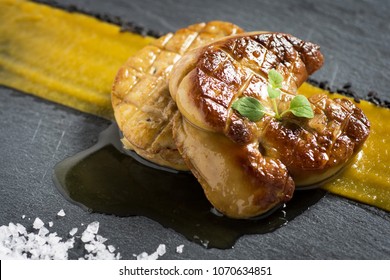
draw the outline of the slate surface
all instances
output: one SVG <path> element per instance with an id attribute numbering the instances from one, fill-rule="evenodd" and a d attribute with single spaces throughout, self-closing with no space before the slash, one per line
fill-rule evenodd
<path id="1" fill-rule="evenodd" d="M 161 259 L 390 259 L 390 214 L 386 212 L 329 194 L 306 212 L 275 232 L 262 235 L 245 236 L 238 241 L 234 248 L 229 250 L 207 249 L 188 241 L 183 237 L 151 220 L 143 217 L 118 218 L 113 216 L 88 213 L 64 199 L 54 187 L 51 177 L 55 163 L 92 145 L 100 132 L 108 126 L 108 121 L 33 97 L 8 88 L 0 87 L 0 225 L 18 221 L 27 226 L 32 224 L 34 217 L 40 217 L 44 222 L 55 221 L 52 230 L 63 236 L 73 227 L 86 228 L 81 226 L 96 220 L 100 222 L 100 233 L 109 239 L 108 243 L 117 247 L 124 259 L 134 259 L 133 254 L 144 252 L 154 252 L 159 244 L 165 243 L 168 251 Z M 196 22 L 219 19 L 231 21 L 248 30 L 267 30 L 287 32 L 304 39 L 320 44 L 327 63 L 314 77 L 320 80 L 329 80 L 334 86 L 340 86 L 349 81 L 362 96 L 371 89 L 390 99 L 388 70 L 390 65 L 390 22 L 388 18 L 390 2 L 377 0 L 353 1 L 286 1 L 160 1 L 144 0 L 130 1 L 62 0 L 67 4 L 76 4 L 82 8 L 99 13 L 105 13 L 141 24 L 148 28 L 163 32 L 172 31 Z M 183 254 L 177 254 L 174 249 L 181 244 L 185 245 Z M 60 219 L 55 217 L 60 208 L 68 214 Z"/>

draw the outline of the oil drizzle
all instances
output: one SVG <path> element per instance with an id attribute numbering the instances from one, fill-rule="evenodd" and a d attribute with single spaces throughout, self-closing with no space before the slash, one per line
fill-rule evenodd
<path id="1" fill-rule="evenodd" d="M 100 134 L 98 142 L 92 147 L 57 164 L 54 171 L 54 182 L 60 192 L 70 201 L 91 212 L 110 214 L 121 216 L 145 216 L 158 222 L 165 227 L 170 228 L 183 235 L 188 239 L 209 248 L 227 249 L 232 247 L 240 236 L 247 234 L 261 234 L 271 232 L 284 225 L 303 212 L 322 198 L 326 192 L 320 189 L 309 190 L 302 192 L 296 192 L 293 199 L 285 206 L 264 217 L 247 220 L 236 220 L 225 217 L 217 212 L 207 200 L 200 185 L 192 175 L 184 172 L 163 171 L 147 165 L 144 160 L 134 154 L 130 156 L 123 151 L 117 126 L 113 124 Z"/>

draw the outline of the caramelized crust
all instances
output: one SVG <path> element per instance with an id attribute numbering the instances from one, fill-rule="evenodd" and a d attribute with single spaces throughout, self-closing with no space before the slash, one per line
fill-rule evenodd
<path id="1" fill-rule="evenodd" d="M 290 199 L 296 185 L 300 187 L 310 187 L 324 182 L 342 169 L 361 148 L 369 133 L 369 123 L 362 111 L 347 100 L 341 99 L 332 100 L 323 95 L 313 97 L 309 99 L 315 114 L 313 119 L 299 118 L 290 113 L 285 115 L 281 121 L 267 115 L 257 122 L 252 122 L 239 114 L 231 108 L 233 102 L 244 95 L 256 98 L 272 113 L 272 108 L 267 91 L 267 78 L 269 70 L 276 69 L 284 78 L 278 111 L 283 111 L 287 109 L 299 86 L 306 80 L 309 75 L 321 67 L 324 59 L 317 45 L 300 40 L 290 35 L 277 33 L 248 33 L 229 37 L 189 52 L 175 65 L 170 78 L 170 92 L 182 115 L 182 119 L 176 120 L 174 126 L 174 137 L 177 146 L 191 170 L 201 183 L 208 198 L 215 207 L 230 217 L 245 218 L 261 214 Z M 231 176 L 227 176 L 225 172 L 232 172 L 240 181 Z M 215 167 L 208 166 L 210 161 L 217 163 Z M 215 175 L 219 172 L 226 175 Z"/>
<path id="2" fill-rule="evenodd" d="M 252 96 L 259 99 L 263 102 L 268 102 L 265 87 L 269 70 L 275 69 L 282 74 L 284 81 L 282 89 L 287 93 L 294 94 L 299 86 L 306 80 L 309 75 L 322 66 L 323 58 L 317 45 L 302 41 L 290 35 L 277 33 L 248 33 L 243 36 L 232 36 L 191 52 L 175 66 L 171 76 L 170 90 L 172 97 L 176 99 L 175 93 L 181 83 L 187 92 L 180 96 L 188 108 L 179 108 L 182 113 L 192 114 L 196 112 L 197 124 L 206 129 L 221 132 L 238 130 L 230 125 L 244 126 L 242 123 L 232 122 L 232 114 L 231 105 L 233 101 L 242 96 Z M 250 130 L 250 124 L 245 124 L 243 130 Z M 244 138 L 236 140 L 240 142 L 245 142 Z M 181 99 L 177 101 L 178 105 L 182 104 Z"/>
<path id="3" fill-rule="evenodd" d="M 302 187 L 321 183 L 339 171 L 348 164 L 349 160 L 359 151 L 369 134 L 370 124 L 363 112 L 350 101 L 345 99 L 330 99 L 324 95 L 316 95 L 309 99 L 315 113 L 314 118 L 310 119 L 294 117 L 292 114 L 281 121 L 278 121 L 273 118 L 266 118 L 258 127 L 261 131 L 259 139 L 259 143 L 265 148 L 263 154 L 280 159 L 287 167 L 297 186 Z"/>
<path id="4" fill-rule="evenodd" d="M 287 170 L 280 160 L 263 156 L 254 142 L 252 145 L 237 145 L 222 134 L 201 130 L 191 124 L 179 114 L 174 119 L 173 131 L 177 146 L 191 171 L 201 184 L 208 199 L 219 211 L 232 218 L 247 218 L 259 215 L 266 212 L 282 203 L 291 199 L 294 189 L 294 183 Z"/>
<path id="5" fill-rule="evenodd" d="M 240 28 L 233 24 L 225 22 L 214 21 L 214 22 L 196 24 L 165 35 L 144 48 L 126 62 L 117 73 L 112 90 L 112 103 L 117 123 L 124 136 L 122 140 L 126 149 L 133 149 L 141 156 L 161 165 L 181 170 L 188 170 L 182 158 L 177 149 L 172 137 L 172 120 L 177 108 L 169 93 L 167 78 L 174 64 L 188 51 L 211 42 L 219 38 L 242 32 Z"/>

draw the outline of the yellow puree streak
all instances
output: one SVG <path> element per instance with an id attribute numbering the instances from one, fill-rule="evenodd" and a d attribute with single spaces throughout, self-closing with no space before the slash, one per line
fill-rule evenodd
<path id="1" fill-rule="evenodd" d="M 75 13 L 70 13 L 43 5 L 19 0 L 0 0 L 0 83 L 83 111 L 111 119 L 113 115 L 110 102 L 110 89 L 116 72 L 129 56 L 153 40 L 129 33 L 120 33 L 117 26 L 99 21 L 91 17 Z M 377 107 L 363 100 L 358 106 L 363 109 L 372 125 L 371 133 L 362 151 L 358 155 L 353 165 L 338 179 L 325 186 L 328 191 L 390 211 L 390 140 L 388 120 L 390 120 L 390 110 Z M 308 96 L 324 91 L 305 83 L 298 91 Z M 335 95 L 329 95 L 333 97 L 342 97 Z"/>
<path id="2" fill-rule="evenodd" d="M 71 13 L 40 4 L 19 0 L 0 0 L 0 84 L 15 88 L 80 110 L 107 118 L 113 118 L 110 96 L 111 85 L 118 69 L 130 56 L 153 40 L 149 37 L 144 38 L 140 35 L 129 33 L 120 33 L 118 26 L 99 21 L 92 17 L 76 13 Z"/>
<path id="3" fill-rule="evenodd" d="M 371 130 L 362 150 L 356 157 L 354 163 L 337 179 L 328 184 L 326 184 L 324 188 L 329 191 L 336 194 L 382 208 L 390 212 L 390 127 L 388 123 L 390 119 L 390 110 L 385 108 L 378 107 L 366 101 L 362 101 L 356 105 L 363 110 L 371 124 Z M 346 98 L 338 94 L 332 94 L 306 83 L 299 88 L 299 93 L 309 96 L 321 92 L 326 93 L 333 98 Z"/>

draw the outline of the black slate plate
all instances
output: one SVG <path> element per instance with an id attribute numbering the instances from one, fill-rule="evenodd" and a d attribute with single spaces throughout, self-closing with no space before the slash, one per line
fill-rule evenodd
<path id="1" fill-rule="evenodd" d="M 238 241 L 234 248 L 229 250 L 207 249 L 188 241 L 183 237 L 151 220 L 143 217 L 120 218 L 101 214 L 91 214 L 72 204 L 62 197 L 55 188 L 51 178 L 54 165 L 65 158 L 91 146 L 97 139 L 99 133 L 109 125 L 107 121 L 0 86 L 0 225 L 18 221 L 29 226 L 37 216 L 46 222 L 54 221 L 53 229 L 63 236 L 73 227 L 84 225 L 96 220 L 100 222 L 100 233 L 109 239 L 108 243 L 117 246 L 124 259 L 134 259 L 133 255 L 144 251 L 153 252 L 161 242 L 167 245 L 167 252 L 162 259 L 390 259 L 390 242 L 387 235 L 390 230 L 390 214 L 384 211 L 331 195 L 328 195 L 303 214 L 276 231 L 270 234 L 245 236 Z M 390 25 L 388 19 L 389 1 L 303 1 L 166 1 L 139 0 L 135 1 L 85 1 L 66 0 L 61 3 L 74 4 L 84 9 L 103 14 L 108 13 L 139 24 L 151 29 L 166 32 L 197 22 L 217 19 L 231 21 L 248 30 L 266 30 L 287 32 L 304 39 L 320 44 L 326 59 L 325 67 L 313 76 L 319 80 L 329 80 L 332 85 L 341 86 L 346 82 L 352 82 L 354 88 L 362 96 L 373 90 L 390 100 L 388 71 L 390 64 Z M 185 245 L 183 254 L 177 254 L 174 249 L 181 244 Z M 60 219 L 55 217 L 60 208 L 68 214 Z"/>

